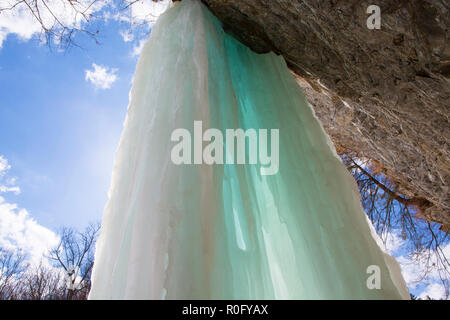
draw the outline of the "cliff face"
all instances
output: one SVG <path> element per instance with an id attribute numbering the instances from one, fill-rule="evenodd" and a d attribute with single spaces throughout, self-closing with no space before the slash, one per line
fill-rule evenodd
<path id="1" fill-rule="evenodd" d="M 450 5 L 448 0 L 382 0 L 372 1 L 350 0 L 202 0 L 223 23 L 226 30 L 255 51 L 261 53 L 272 51 L 284 57 L 328 133 L 336 144 L 379 162 L 384 168 L 386 173 L 405 196 L 429 200 L 425 214 L 428 219 L 442 223 L 447 231 L 450 225 L 450 201 L 449 196 L 450 168 L 450 132 L 449 128 L 450 102 Z M 370 30 L 365 23 L 369 15 L 365 12 L 371 3 L 381 7 L 381 29 Z"/>

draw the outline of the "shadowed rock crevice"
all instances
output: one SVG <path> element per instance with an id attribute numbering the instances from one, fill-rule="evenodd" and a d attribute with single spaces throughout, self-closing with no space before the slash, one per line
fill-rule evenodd
<path id="1" fill-rule="evenodd" d="M 380 163 L 399 191 L 408 198 L 426 199 L 430 203 L 424 214 L 430 220 L 450 226 L 450 203 L 448 186 L 450 181 L 449 115 L 450 111 L 450 49 L 449 42 L 450 16 L 449 4 L 447 0 L 379 1 L 339 0 L 202 0 L 223 23 L 226 30 L 255 51 L 261 53 L 272 51 L 283 56 L 306 94 L 317 115 L 334 142 Z M 371 30 L 367 28 L 367 6 L 377 4 L 381 9 L 381 30 Z"/>

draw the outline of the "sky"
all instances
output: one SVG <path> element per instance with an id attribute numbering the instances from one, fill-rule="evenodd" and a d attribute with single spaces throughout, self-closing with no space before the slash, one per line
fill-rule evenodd
<path id="1" fill-rule="evenodd" d="M 13 13 L 0 10 L 0 247 L 25 251 L 33 262 L 37 262 L 48 248 L 56 245 L 59 240 L 58 232 L 63 227 L 72 227 L 82 231 L 90 222 L 100 221 L 107 198 L 115 151 L 118 144 L 126 114 L 130 90 L 137 60 L 142 46 L 149 37 L 154 18 L 142 27 L 143 18 L 140 13 L 152 11 L 158 15 L 167 4 L 167 0 L 160 5 L 145 1 L 129 10 L 120 11 L 104 5 L 94 8 L 92 12 L 97 14 L 95 26 L 98 30 L 97 43 L 88 37 L 76 36 L 74 40 L 76 45 L 61 50 L 54 44 L 51 48 L 39 39 L 40 26 L 24 9 Z M 70 24 L 71 17 L 65 8 L 57 8 L 57 13 Z M 0 0 L 0 9 L 7 3 L 15 0 Z M 133 22 L 138 22 L 139 28 L 135 27 Z"/>
<path id="2" fill-rule="evenodd" d="M 92 9 L 102 16 L 97 25 L 99 45 L 87 38 L 74 38 L 80 48 L 73 46 L 65 50 L 51 49 L 36 38 L 40 28 L 32 18 L 20 11 L 15 18 L 0 12 L 0 246 L 15 249 L 19 248 L 30 254 L 30 260 L 37 262 L 48 248 L 56 245 L 59 240 L 57 232 L 64 226 L 82 229 L 92 222 L 100 221 L 107 198 L 114 157 L 126 115 L 129 93 L 140 49 L 149 36 L 153 20 L 143 29 L 134 29 L 127 13 L 112 14 L 108 7 L 100 6 Z M 393 233 L 388 250 L 401 261 L 405 278 L 411 283 L 420 271 L 420 266 L 413 266 L 403 250 L 404 242 Z M 415 295 L 438 297 L 443 296 L 443 287 L 432 277 L 429 282 L 409 286 Z M 145 14 L 153 4 L 150 0 L 146 0 L 132 8 L 135 22 L 143 22 Z M 152 8 L 156 15 L 162 11 L 161 7 Z M 450 253 L 448 244 L 445 250 Z"/>
<path id="3" fill-rule="evenodd" d="M 115 25 L 110 22 L 103 45 L 93 46 L 85 51 L 75 48 L 67 52 L 49 52 L 47 47 L 38 45 L 33 41 L 24 42 L 13 36 L 7 38 L 0 52 L 0 119 L 1 153 L 11 165 L 9 175 L 16 177 L 21 190 L 20 194 L 9 194 L 5 196 L 27 208 L 33 208 L 33 213 L 43 223 L 53 228 L 64 225 L 82 226 L 89 220 L 99 220 L 106 197 L 115 149 L 120 135 L 128 101 L 128 95 L 137 58 L 131 55 L 132 45 L 123 41 Z"/>

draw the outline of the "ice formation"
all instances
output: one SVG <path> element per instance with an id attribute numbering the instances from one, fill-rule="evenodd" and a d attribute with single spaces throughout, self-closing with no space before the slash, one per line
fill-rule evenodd
<path id="1" fill-rule="evenodd" d="M 116 154 L 109 199 L 104 212 L 100 237 L 97 244 L 90 299 L 393 299 L 410 298 L 397 263 L 376 243 L 376 236 L 362 209 L 356 184 L 337 156 L 332 145 L 282 58 L 272 53 L 258 55 L 224 32 L 219 21 L 198 0 L 185 0 L 166 11 L 156 23 L 139 59 L 130 96 L 130 102 L 121 140 Z M 193 130 L 194 121 L 202 121 L 205 128 L 279 129 L 279 170 L 276 175 L 260 175 L 260 164 L 234 165 L 203 164 L 177 165 L 171 161 L 171 133 L 178 128 Z M 370 289 L 367 284 L 369 266 L 379 266 L 380 289 Z"/>

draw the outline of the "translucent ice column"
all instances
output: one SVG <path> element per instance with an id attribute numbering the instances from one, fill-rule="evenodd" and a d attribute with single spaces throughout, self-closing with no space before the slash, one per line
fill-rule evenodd
<path id="1" fill-rule="evenodd" d="M 224 32 L 219 21 L 197 0 L 183 0 L 160 17 L 140 57 L 135 75 L 124 129 L 116 155 L 108 204 L 105 208 L 100 236 L 96 251 L 91 299 L 353 299 L 387 299 L 408 298 L 409 294 L 395 260 L 380 249 L 360 204 L 358 191 L 352 178 L 336 155 L 333 147 L 282 58 L 273 54 L 258 55 Z M 225 133 L 225 129 L 279 129 L 279 172 L 273 175 L 260 175 L 261 164 L 232 165 L 228 164 L 174 164 L 171 160 L 171 133 L 178 128 L 185 128 L 194 134 L 194 121 L 203 121 L 203 129 L 216 128 Z M 367 268 L 374 265 L 380 269 L 381 289 L 369 289 Z"/>

